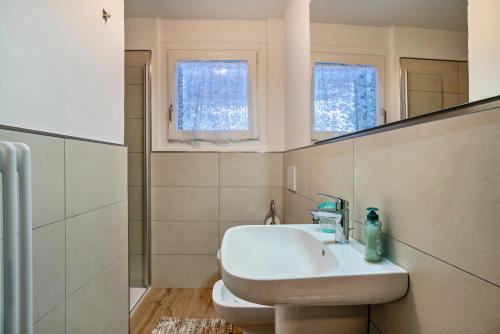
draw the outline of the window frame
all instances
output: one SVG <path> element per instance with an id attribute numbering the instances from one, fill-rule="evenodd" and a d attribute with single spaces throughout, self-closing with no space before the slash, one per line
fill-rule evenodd
<path id="1" fill-rule="evenodd" d="M 167 117 L 168 126 L 167 141 L 172 143 L 178 141 L 188 141 L 195 133 L 200 134 L 205 139 L 199 139 L 202 141 L 211 142 L 211 139 L 216 140 L 222 137 L 228 141 L 242 141 L 241 138 L 248 138 L 242 140 L 256 140 L 260 139 L 259 121 L 258 70 L 258 53 L 254 50 L 208 50 L 188 49 L 186 50 L 171 50 L 167 51 L 167 80 L 168 84 L 167 99 L 167 105 L 169 109 Z M 194 61 L 227 60 L 246 61 L 248 64 L 249 85 L 248 100 L 249 129 L 245 131 L 222 131 L 218 130 L 204 131 L 185 131 L 177 129 L 178 110 L 177 91 L 177 62 L 186 61 Z M 217 132 L 217 136 L 210 135 Z"/>
<path id="2" fill-rule="evenodd" d="M 315 94 L 314 77 L 314 65 L 317 63 L 331 63 L 355 65 L 363 65 L 374 66 L 377 70 L 377 125 L 382 125 L 385 121 L 384 109 L 385 73 L 385 57 L 381 55 L 359 54 L 349 53 L 325 52 L 311 52 L 311 100 L 310 106 L 311 126 L 311 141 L 319 141 L 350 133 L 351 132 L 333 131 L 314 131 L 314 98 Z"/>

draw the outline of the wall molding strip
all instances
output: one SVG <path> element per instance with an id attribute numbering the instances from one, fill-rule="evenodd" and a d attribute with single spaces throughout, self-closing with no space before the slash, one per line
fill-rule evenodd
<path id="1" fill-rule="evenodd" d="M 65 139 L 70 140 L 74 140 L 94 143 L 110 145 L 114 146 L 127 147 L 127 145 L 110 142 L 103 141 L 80 137 L 66 135 L 38 130 L 31 129 L 11 126 L 0 124 L 0 129 L 5 130 L 32 134 L 45 136 Z"/>

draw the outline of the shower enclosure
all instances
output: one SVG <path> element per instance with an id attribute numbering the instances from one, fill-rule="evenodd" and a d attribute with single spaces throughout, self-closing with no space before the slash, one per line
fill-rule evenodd
<path id="1" fill-rule="evenodd" d="M 150 67 L 151 51 L 125 51 L 125 142 L 128 147 L 128 190 L 129 234 L 129 262 L 130 312 L 134 308 L 150 286 L 150 221 L 150 134 L 150 100 L 151 92 Z"/>
<path id="2" fill-rule="evenodd" d="M 466 103 L 469 101 L 468 90 L 468 62 L 464 61 L 426 59 L 414 58 L 400 58 L 400 70 L 402 118 L 411 118 L 443 109 Z"/>

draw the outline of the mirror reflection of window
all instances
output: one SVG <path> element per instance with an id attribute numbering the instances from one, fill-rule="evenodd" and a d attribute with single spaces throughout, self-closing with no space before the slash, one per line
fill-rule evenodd
<path id="1" fill-rule="evenodd" d="M 383 69 L 383 58 L 356 55 L 352 57 L 345 55 L 340 57 L 336 55 L 321 54 L 313 56 L 312 81 L 312 140 L 321 140 L 332 137 L 371 128 L 383 123 L 382 105 Z"/>
<path id="2" fill-rule="evenodd" d="M 356 0 L 310 0 L 309 14 L 310 18 L 309 33 L 310 33 L 311 75 L 314 82 L 315 63 L 322 62 L 355 65 L 368 65 L 377 67 L 379 93 L 377 123 L 371 123 L 374 127 L 390 122 L 396 122 L 469 102 L 468 64 L 469 54 L 478 52 L 473 45 L 469 45 L 468 20 L 468 0 L 407 0 L 403 1 L 383 0 L 376 1 Z M 369 122 L 354 121 L 354 115 L 363 119 L 370 119 L 359 104 L 349 112 L 337 105 L 333 107 L 331 101 L 340 99 L 330 95 L 326 108 L 335 108 L 322 111 L 314 97 L 314 88 L 312 84 L 311 97 L 312 122 L 311 131 L 313 141 L 327 139 L 370 128 Z M 349 126 L 340 124 L 348 122 Z"/>
<path id="3" fill-rule="evenodd" d="M 315 63 L 314 68 L 314 130 L 321 132 L 349 132 L 358 131 L 370 127 L 376 126 L 377 122 L 377 72 L 375 67 L 368 65 L 357 65 L 330 63 Z"/>

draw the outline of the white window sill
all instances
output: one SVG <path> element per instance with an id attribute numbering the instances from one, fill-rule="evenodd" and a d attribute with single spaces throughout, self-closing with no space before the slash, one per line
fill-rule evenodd
<path id="1" fill-rule="evenodd" d="M 251 140 L 247 141 L 234 143 L 229 143 L 225 145 L 218 145 L 207 142 L 201 142 L 196 147 L 188 143 L 173 142 L 164 144 L 158 147 L 153 147 L 153 152 L 170 151 L 185 152 L 183 151 L 194 152 L 264 152 L 283 152 L 284 147 L 276 145 L 269 145 L 259 140 Z"/>

